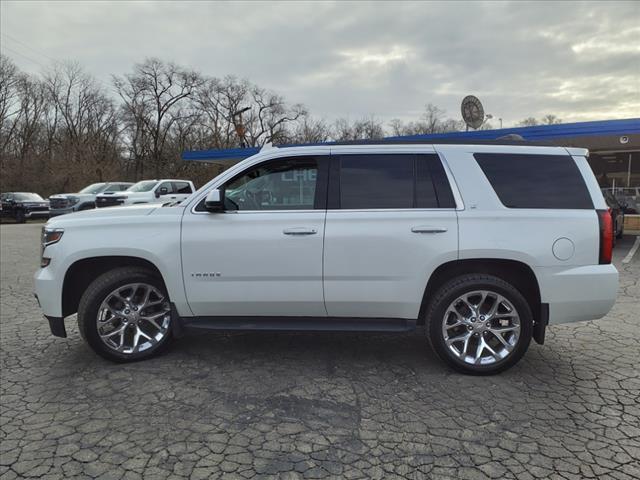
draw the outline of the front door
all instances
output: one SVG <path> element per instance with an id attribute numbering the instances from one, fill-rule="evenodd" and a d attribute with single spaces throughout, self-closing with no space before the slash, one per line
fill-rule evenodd
<path id="1" fill-rule="evenodd" d="M 323 296 L 322 273 L 322 257 L 326 200 L 326 161 L 321 157 L 290 157 L 269 160 L 252 167 L 230 180 L 221 188 L 225 195 L 225 213 L 210 213 L 205 210 L 202 202 L 192 211 L 185 213 L 182 230 L 182 243 L 183 273 L 188 303 L 195 316 L 326 316 Z"/>

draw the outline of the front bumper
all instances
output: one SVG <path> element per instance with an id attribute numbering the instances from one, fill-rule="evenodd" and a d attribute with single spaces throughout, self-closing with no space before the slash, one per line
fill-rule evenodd
<path id="1" fill-rule="evenodd" d="M 43 313 L 47 317 L 63 317 L 62 308 L 62 282 L 56 275 L 54 261 L 49 266 L 44 268 L 39 268 L 34 275 L 34 292 Z"/>
<path id="2" fill-rule="evenodd" d="M 555 267 L 537 268 L 536 273 L 538 277 L 542 302 L 549 304 L 549 325 L 603 318 L 610 311 L 616 301 L 618 286 L 618 272 L 614 265 L 608 265 L 594 265 L 578 267 Z"/>

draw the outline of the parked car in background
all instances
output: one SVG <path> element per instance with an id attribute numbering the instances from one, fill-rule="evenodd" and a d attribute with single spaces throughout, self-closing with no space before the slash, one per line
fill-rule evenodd
<path id="1" fill-rule="evenodd" d="M 628 214 L 640 214 L 640 187 L 626 187 L 624 188 L 618 188 L 614 189 L 614 194 L 618 200 L 620 204 L 624 207 L 624 212 Z"/>
<path id="2" fill-rule="evenodd" d="M 50 215 L 51 217 L 83 210 L 91 209 L 95 208 L 96 195 L 106 192 L 118 192 L 126 190 L 134 184 L 131 182 L 102 182 L 92 184 L 75 193 L 59 194 L 53 195 L 49 197 L 50 207 Z"/>
<path id="3" fill-rule="evenodd" d="M 603 195 L 606 202 L 609 208 L 612 218 L 613 226 L 613 230 L 615 238 L 622 238 L 624 231 L 624 208 L 618 200 L 611 191 L 607 189 L 603 189 Z"/>
<path id="4" fill-rule="evenodd" d="M 492 144 L 482 145 L 364 143 L 344 145 L 268 148 L 228 169 L 183 202 L 92 210 L 50 220 L 43 230 L 40 268 L 35 275 L 35 292 L 54 335 L 66 337 L 65 318 L 76 314 L 81 337 L 100 355 L 119 362 L 153 357 L 184 331 L 254 330 L 361 331 L 404 332 L 425 324 L 426 338 L 440 358 L 456 369 L 473 374 L 494 374 L 516 364 L 533 340 L 543 344 L 547 325 L 597 319 L 607 314 L 616 301 L 618 273 L 612 262 L 613 221 L 583 149 Z M 153 190 L 167 181 L 143 189 Z"/>
<path id="5" fill-rule="evenodd" d="M 36 193 L 26 192 L 9 192 L 0 195 L 0 201 L 1 205 L 0 214 L 4 217 L 13 217 L 17 223 L 24 223 L 27 219 L 36 218 L 49 218 L 49 202 Z"/>
<path id="6" fill-rule="evenodd" d="M 194 184 L 189 180 L 164 179 L 160 180 L 144 180 L 137 183 L 132 186 L 124 192 L 107 192 L 97 195 L 96 200 L 96 206 L 99 208 L 104 207 L 152 203 L 156 203 L 179 202 L 184 200 L 195 191 Z"/>

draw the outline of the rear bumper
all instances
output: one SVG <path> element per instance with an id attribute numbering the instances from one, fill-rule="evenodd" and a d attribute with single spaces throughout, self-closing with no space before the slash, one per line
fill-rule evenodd
<path id="1" fill-rule="evenodd" d="M 566 268 L 558 267 L 537 268 L 536 272 L 540 287 L 542 303 L 549 303 L 549 325 L 603 318 L 610 311 L 616 301 L 618 286 L 618 272 L 613 265 L 592 265 L 588 266 Z"/>

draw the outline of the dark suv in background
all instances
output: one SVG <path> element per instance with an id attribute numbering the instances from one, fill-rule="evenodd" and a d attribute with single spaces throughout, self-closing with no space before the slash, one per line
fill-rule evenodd
<path id="1" fill-rule="evenodd" d="M 0 215 L 3 217 L 13 217 L 17 223 L 24 223 L 27 219 L 34 218 L 47 218 L 49 215 L 49 202 L 36 193 L 26 192 L 8 192 L 0 195 Z"/>

